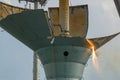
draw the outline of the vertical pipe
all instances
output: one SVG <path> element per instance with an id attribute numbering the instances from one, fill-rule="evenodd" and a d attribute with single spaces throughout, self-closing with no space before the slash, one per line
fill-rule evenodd
<path id="1" fill-rule="evenodd" d="M 34 9 L 39 9 L 39 3 L 40 2 L 36 1 L 34 3 Z"/>
<path id="2" fill-rule="evenodd" d="M 39 58 L 36 52 L 35 52 L 33 56 L 33 80 L 40 80 L 40 72 L 39 74 L 40 68 L 40 63 Z M 39 9 L 39 3 L 40 2 L 36 1 L 34 3 L 34 9 Z"/>
<path id="3" fill-rule="evenodd" d="M 63 34 L 67 34 L 68 36 L 69 32 L 69 0 L 59 0 L 59 19 L 60 27 L 62 28 L 62 32 Z"/>
<path id="4" fill-rule="evenodd" d="M 40 73 L 39 72 L 40 66 L 39 62 L 40 64 L 39 58 L 37 54 L 38 53 L 34 53 L 33 58 L 33 80 L 40 80 Z"/>

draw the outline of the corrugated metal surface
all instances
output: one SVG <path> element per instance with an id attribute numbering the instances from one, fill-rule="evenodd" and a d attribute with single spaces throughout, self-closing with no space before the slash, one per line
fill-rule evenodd
<path id="1" fill-rule="evenodd" d="M 43 47 L 42 43 L 43 44 L 45 45 L 43 46 L 50 44 L 50 41 L 46 38 L 51 35 L 49 29 L 49 24 L 46 17 L 45 12 L 42 10 L 31 10 L 29 11 L 25 11 L 21 13 L 15 14 L 9 16 L 5 19 L 1 20 L 0 23 L 1 27 L 4 29 L 16 38 L 32 49 L 35 50 L 40 49 L 38 48 Z"/>
<path id="2" fill-rule="evenodd" d="M 100 48 L 102 46 L 106 43 L 108 42 L 116 36 L 120 34 L 120 32 L 109 36 L 102 37 L 90 39 L 88 40 L 91 40 L 93 44 L 94 44 L 96 49 Z"/>
<path id="3" fill-rule="evenodd" d="M 70 24 L 70 35 L 73 36 L 79 36 L 85 38 L 87 34 L 88 26 L 88 6 L 87 5 L 84 5 L 80 6 L 74 6 L 70 7 L 70 12 L 69 17 L 70 15 L 69 19 L 70 18 L 69 22 Z M 61 28 L 59 22 L 59 8 L 49 8 L 50 18 L 53 25 L 53 31 L 55 36 L 56 36 L 60 35 L 61 31 Z"/>
<path id="4" fill-rule="evenodd" d="M 17 7 L 7 4 L 6 4 L 2 2 L 0 2 L 0 20 L 4 18 L 9 15 L 22 12 L 23 11 L 27 10 L 29 9 L 25 9 L 23 8 Z"/>

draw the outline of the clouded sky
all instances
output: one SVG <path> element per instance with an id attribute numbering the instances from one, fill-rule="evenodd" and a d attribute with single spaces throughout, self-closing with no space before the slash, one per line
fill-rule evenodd
<path id="1" fill-rule="evenodd" d="M 32 50 L 31 50 L 20 42 L 10 35 L 5 31 L 4 32 L 0 32 L 0 73 L 0 80 L 32 80 L 32 72 L 33 54 Z M 74 5 L 88 4 L 89 10 L 89 29 L 87 37 L 89 38 L 105 36 L 119 32 L 120 32 L 120 19 L 118 15 L 117 11 L 114 4 L 113 0 L 71 0 L 71 4 Z M 119 35 L 112 40 L 96 51 L 99 53 L 98 60 L 100 68 L 99 72 L 95 70 L 95 69 L 92 64 L 91 58 L 89 59 L 88 64 L 85 69 L 84 74 L 83 73 L 84 80 L 120 80 L 120 39 L 120 35 Z M 17 0 L 0 0 L 17 6 L 22 6 L 22 4 L 18 5 Z M 58 5 L 57 0 L 48 0 L 48 2 L 47 6 L 56 6 Z M 42 80 L 44 79 L 43 73 L 41 71 Z M 2 30 L 1 28 L 0 30 Z"/>

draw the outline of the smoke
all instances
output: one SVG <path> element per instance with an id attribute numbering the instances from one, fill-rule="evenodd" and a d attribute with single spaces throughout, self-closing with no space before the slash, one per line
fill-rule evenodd
<path id="1" fill-rule="evenodd" d="M 120 54 L 115 52 L 114 50 L 114 53 L 110 53 L 109 51 L 109 55 L 107 51 L 106 54 L 102 54 L 100 60 L 101 68 L 104 74 L 104 76 L 107 76 L 105 77 L 109 76 L 117 78 L 120 78 L 119 76 L 120 74 Z"/>

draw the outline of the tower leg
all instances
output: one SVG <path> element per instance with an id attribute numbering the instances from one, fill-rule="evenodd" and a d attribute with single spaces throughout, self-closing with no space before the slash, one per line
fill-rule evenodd
<path id="1" fill-rule="evenodd" d="M 38 55 L 35 53 L 34 52 L 33 58 L 34 62 L 33 60 L 33 80 L 40 80 L 40 72 L 39 74 L 40 67 L 40 63 Z"/>

